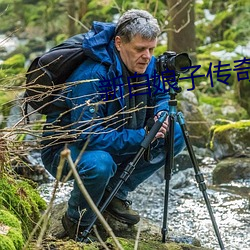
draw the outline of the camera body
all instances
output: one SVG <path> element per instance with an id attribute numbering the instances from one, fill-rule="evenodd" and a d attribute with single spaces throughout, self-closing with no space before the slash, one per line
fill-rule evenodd
<path id="1" fill-rule="evenodd" d="M 176 76 L 182 73 L 186 73 L 190 70 L 186 67 L 188 67 L 192 66 L 192 62 L 188 54 L 186 53 L 175 54 L 177 53 L 173 51 L 168 51 L 166 52 L 165 52 L 157 58 L 156 63 L 156 69 L 158 74 L 162 74 L 162 72 L 167 73 L 166 71 L 174 71 Z"/>

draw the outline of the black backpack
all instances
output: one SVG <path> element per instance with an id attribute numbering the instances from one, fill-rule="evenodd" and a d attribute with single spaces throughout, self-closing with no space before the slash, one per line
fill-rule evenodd
<path id="1" fill-rule="evenodd" d="M 70 75 L 86 58 L 82 44 L 84 39 L 84 34 L 79 34 L 70 38 L 61 44 L 53 48 L 41 56 L 36 58 L 31 64 L 26 74 L 26 87 L 24 95 L 25 105 L 25 112 L 27 115 L 28 105 L 38 112 L 42 114 L 47 114 L 51 110 L 51 106 L 53 102 L 59 95 L 58 93 L 65 83 L 66 80 Z"/>

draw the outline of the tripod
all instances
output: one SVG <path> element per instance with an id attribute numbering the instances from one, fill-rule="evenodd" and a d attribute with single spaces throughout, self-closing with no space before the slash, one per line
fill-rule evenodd
<path id="1" fill-rule="evenodd" d="M 168 115 L 169 123 L 169 129 L 168 134 L 166 138 L 166 143 L 167 147 L 165 167 L 165 191 L 164 210 L 162 232 L 162 242 L 165 243 L 166 242 L 167 226 L 168 204 L 169 188 L 169 183 L 171 178 L 174 160 L 174 127 L 175 119 L 177 116 L 186 144 L 195 172 L 195 177 L 204 198 L 212 223 L 220 246 L 221 250 L 225 250 L 211 206 L 209 201 L 203 176 L 199 169 L 197 161 L 191 145 L 188 133 L 183 116 L 180 112 L 176 113 L 177 100 L 175 99 L 177 92 L 181 92 L 181 88 L 177 88 L 178 90 L 173 89 L 175 88 L 170 88 L 169 113 L 165 112 L 162 112 L 159 118 L 155 123 L 150 131 L 141 144 L 141 148 L 140 149 L 134 158 L 126 167 L 121 175 L 118 183 L 106 200 L 99 209 L 101 213 L 105 210 L 112 200 L 124 182 L 127 180 L 134 170 L 138 162 L 152 142 L 163 123 Z M 84 231 L 82 234 L 83 240 L 87 239 L 87 238 L 93 227 L 97 219 L 96 215 L 93 220 L 90 224 Z"/>
<path id="2" fill-rule="evenodd" d="M 166 148 L 168 149 L 166 154 L 165 169 L 165 192 L 164 211 L 162 231 L 162 242 L 165 243 L 166 241 L 166 235 L 168 231 L 167 226 L 168 207 L 169 189 L 169 185 L 172 173 L 174 162 L 174 125 L 176 116 L 180 125 L 189 155 L 194 168 L 196 181 L 197 181 L 199 188 L 203 195 L 213 226 L 218 242 L 220 246 L 221 250 L 225 250 L 215 218 L 212 209 L 206 190 L 206 186 L 203 175 L 200 170 L 190 140 L 188 130 L 187 130 L 183 114 L 180 112 L 177 113 L 177 102 L 176 97 L 177 93 L 181 92 L 181 88 L 179 86 L 176 91 L 176 88 L 170 88 L 169 112 L 168 116 L 169 122 L 169 130 L 168 134 L 166 138 Z"/>
<path id="3" fill-rule="evenodd" d="M 167 117 L 167 112 L 162 112 L 159 118 L 155 123 L 152 128 L 143 141 L 142 141 L 140 150 L 138 152 L 135 156 L 133 160 L 129 163 L 128 164 L 121 175 L 119 181 L 99 210 L 101 213 L 105 210 L 116 194 L 124 182 L 127 180 L 134 170 L 138 162 L 150 145 L 150 144 L 153 140 L 156 134 L 159 130 Z M 97 219 L 96 215 L 93 220 L 87 228 L 86 228 L 82 234 L 83 240 L 86 240 L 94 225 Z"/>

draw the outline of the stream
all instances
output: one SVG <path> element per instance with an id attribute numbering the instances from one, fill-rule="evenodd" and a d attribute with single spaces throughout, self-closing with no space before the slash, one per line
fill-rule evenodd
<path id="1" fill-rule="evenodd" d="M 228 184 L 212 185 L 212 171 L 216 164 L 212 158 L 207 157 L 202 160 L 200 168 L 203 174 L 207 188 L 207 192 L 219 230 L 223 242 L 226 250 L 250 250 L 250 202 L 249 198 L 250 186 L 250 180 L 241 180 L 232 182 Z M 207 247 L 216 250 L 220 250 L 219 245 L 202 193 L 197 186 L 194 174 L 194 170 L 192 167 L 174 173 L 170 181 L 170 187 L 168 207 L 168 219 L 167 223 L 169 231 L 179 238 L 189 237 L 198 239 L 203 247 Z M 159 233 L 162 226 L 162 221 L 164 210 L 165 180 L 162 178 L 164 169 L 156 173 L 137 188 L 136 192 L 131 193 L 129 197 L 133 202 L 132 208 L 138 210 L 141 216 L 146 218 L 159 227 Z M 61 187 L 57 194 L 55 202 L 57 203 L 68 200 L 72 186 L 72 181 Z M 54 182 L 43 184 L 39 187 L 42 197 L 47 201 L 49 201 Z"/>

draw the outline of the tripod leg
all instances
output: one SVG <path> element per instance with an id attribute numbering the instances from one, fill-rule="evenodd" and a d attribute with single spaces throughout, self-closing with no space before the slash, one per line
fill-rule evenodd
<path id="1" fill-rule="evenodd" d="M 167 226 L 168 208 L 169 192 L 169 188 L 170 180 L 172 175 L 172 171 L 174 163 L 174 118 L 175 120 L 174 115 L 170 114 L 168 118 L 169 120 L 169 129 L 168 134 L 166 140 L 166 146 L 167 152 L 165 164 L 165 188 L 164 207 L 163 221 L 162 232 L 162 242 L 165 243 L 166 241 L 166 237 L 168 230 Z"/>
<path id="2" fill-rule="evenodd" d="M 189 155 L 194 168 L 196 180 L 199 186 L 199 188 L 202 193 L 208 210 L 213 226 L 215 232 L 220 246 L 221 250 L 224 250 L 225 248 L 223 244 L 219 230 L 213 213 L 212 209 L 206 190 L 206 184 L 205 184 L 203 175 L 200 170 L 198 164 L 197 160 L 194 153 L 190 140 L 188 131 L 187 130 L 184 118 L 182 113 L 178 111 L 177 116 L 184 137 Z"/>
<path id="3" fill-rule="evenodd" d="M 144 139 L 141 144 L 141 147 L 138 152 L 135 156 L 132 162 L 129 163 L 124 170 L 120 177 L 120 179 L 118 183 L 100 209 L 99 209 L 101 213 L 105 210 L 118 191 L 122 185 L 130 176 L 134 170 L 136 165 L 144 153 L 145 151 L 153 140 L 156 134 L 159 130 L 165 120 L 167 116 L 167 112 L 162 112 L 161 116 L 159 118 L 155 123 L 149 133 Z M 90 224 L 87 228 L 82 234 L 83 241 L 85 240 L 91 231 L 97 219 L 96 215 Z"/>

